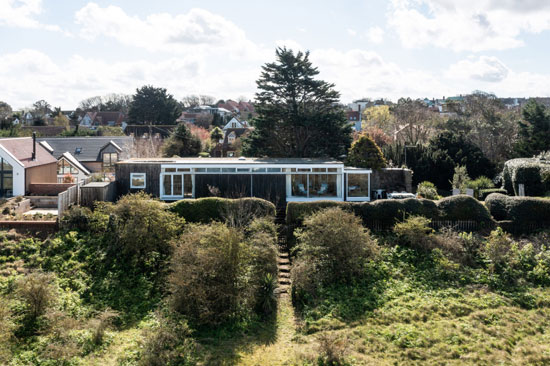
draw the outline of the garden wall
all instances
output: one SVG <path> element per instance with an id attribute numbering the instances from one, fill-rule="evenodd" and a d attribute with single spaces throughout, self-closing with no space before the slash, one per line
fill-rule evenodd
<path id="1" fill-rule="evenodd" d="M 374 170 L 371 175 L 371 190 L 382 189 L 386 190 L 386 192 L 400 192 L 404 191 L 408 192 L 412 192 L 412 170 L 399 168 L 385 168 L 378 170 Z"/>
<path id="2" fill-rule="evenodd" d="M 56 196 L 60 193 L 65 191 L 69 188 L 75 185 L 74 183 L 34 183 L 29 185 L 29 194 L 36 196 Z"/>

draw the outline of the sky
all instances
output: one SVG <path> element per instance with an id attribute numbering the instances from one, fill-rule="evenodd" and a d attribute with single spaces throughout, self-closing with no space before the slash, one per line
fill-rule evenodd
<path id="1" fill-rule="evenodd" d="M 145 1 L 137 0 L 100 1 L 70 0 L 0 0 L 0 99 L 16 109 L 27 107 L 43 98 L 53 106 L 72 109 L 84 98 L 112 93 L 133 94 L 138 87 L 149 85 L 166 88 L 178 100 L 189 94 L 207 94 L 219 99 L 253 99 L 262 65 L 275 60 L 275 48 L 285 46 L 294 50 L 309 51 L 311 60 L 320 72 L 319 77 L 334 84 L 344 103 L 361 98 L 396 100 L 401 97 L 438 98 L 481 90 L 505 97 L 550 96 L 550 1 L 546 0 L 290 0 L 265 1 L 189 0 L 182 1 L 164 0 Z"/>

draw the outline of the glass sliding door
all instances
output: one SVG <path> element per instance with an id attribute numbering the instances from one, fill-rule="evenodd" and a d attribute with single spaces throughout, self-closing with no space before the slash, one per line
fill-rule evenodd
<path id="1" fill-rule="evenodd" d="M 370 174 L 360 173 L 347 173 L 347 201 L 370 201 Z"/>
<path id="2" fill-rule="evenodd" d="M 161 173 L 161 193 L 160 195 L 161 199 L 174 200 L 181 199 L 185 197 L 191 198 L 193 195 L 193 186 L 192 177 L 190 174 L 186 174 L 174 172 L 168 173 Z"/>

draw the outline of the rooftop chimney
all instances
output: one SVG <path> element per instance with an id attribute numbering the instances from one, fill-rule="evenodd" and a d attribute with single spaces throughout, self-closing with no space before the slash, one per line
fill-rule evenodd
<path id="1" fill-rule="evenodd" d="M 33 149 L 32 156 L 31 160 L 36 160 L 36 132 L 33 132 L 32 136 L 33 142 Z"/>

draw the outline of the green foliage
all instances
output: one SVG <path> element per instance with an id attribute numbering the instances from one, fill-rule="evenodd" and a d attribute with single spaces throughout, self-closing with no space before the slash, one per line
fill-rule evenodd
<path id="1" fill-rule="evenodd" d="M 124 196 L 114 205 L 108 205 L 98 209 L 102 213 L 109 216 L 109 230 L 116 239 L 113 249 L 133 258 L 145 259 L 154 252 L 164 256 L 171 254 L 172 248 L 169 241 L 181 231 L 184 220 L 177 217 L 177 215 L 167 210 L 163 203 L 142 192 Z"/>
<path id="2" fill-rule="evenodd" d="M 224 137 L 223 132 L 219 127 L 216 127 L 211 130 L 210 135 L 211 140 L 215 143 L 217 143 Z"/>
<path id="3" fill-rule="evenodd" d="M 309 52 L 294 52 L 285 48 L 277 48 L 275 62 L 265 64 L 257 84 L 259 91 L 256 95 L 255 106 L 257 117 L 253 120 L 254 130 L 243 142 L 243 154 L 247 156 L 295 157 L 330 157 L 337 158 L 346 153 L 351 143 L 351 127 L 347 121 L 342 108 L 338 104 L 339 93 L 333 89 L 334 85 L 314 78 L 320 73 L 309 61 Z"/>
<path id="4" fill-rule="evenodd" d="M 447 197 L 436 202 L 441 214 L 440 219 L 452 221 L 476 221 L 481 229 L 486 229 L 494 227 L 494 222 L 488 209 L 480 202 L 473 197 L 462 195 Z"/>
<path id="5" fill-rule="evenodd" d="M 491 214 L 496 220 L 503 221 L 510 221 L 510 225 L 506 228 L 514 233 L 522 233 L 531 231 L 537 229 L 550 226 L 550 200 L 541 198 L 529 197 L 513 197 L 495 193 L 490 195 L 486 198 L 485 203 Z"/>
<path id="6" fill-rule="evenodd" d="M 433 200 L 437 200 L 441 197 L 438 195 L 436 186 L 432 183 L 428 181 L 424 181 L 424 182 L 419 183 L 417 189 L 417 195 L 422 198 Z"/>
<path id="7" fill-rule="evenodd" d="M 317 296 L 319 288 L 340 284 L 350 283 L 361 279 L 364 274 L 368 261 L 373 260 L 378 252 L 378 244 L 362 226 L 360 218 L 337 207 L 333 207 L 318 212 L 305 219 L 304 228 L 297 233 L 298 243 L 297 249 L 298 255 L 292 271 L 292 291 L 293 301 L 298 304 L 307 302 L 308 298 Z"/>
<path id="8" fill-rule="evenodd" d="M 485 200 L 489 195 L 493 193 L 497 193 L 506 195 L 507 193 L 506 189 L 502 188 L 494 188 L 490 189 L 481 189 L 479 192 L 479 197 L 478 195 L 479 200 Z"/>
<path id="9" fill-rule="evenodd" d="M 503 176 L 504 186 L 509 194 L 519 195 L 518 184 L 524 184 L 525 191 L 525 195 L 530 196 L 542 196 L 550 187 L 545 180 L 550 173 L 550 164 L 548 161 L 537 158 L 522 158 L 518 159 L 513 159 L 505 162 L 502 175 Z"/>
<path id="10" fill-rule="evenodd" d="M 137 89 L 133 97 L 128 114 L 129 123 L 150 125 L 151 124 L 155 125 L 166 124 L 164 125 L 174 124 L 181 113 L 181 109 L 178 102 L 174 99 L 172 95 L 167 93 L 167 90 L 163 88 L 157 88 L 147 85 Z"/>
<path id="11" fill-rule="evenodd" d="M 535 100 L 530 100 L 524 107 L 522 111 L 523 119 L 520 123 L 519 138 L 514 147 L 515 152 L 517 157 L 530 157 L 547 150 L 550 150 L 550 113 L 547 108 L 542 104 L 537 103 Z"/>
<path id="12" fill-rule="evenodd" d="M 204 197 L 206 198 L 180 200 L 169 205 L 169 210 L 184 218 L 187 222 L 198 223 L 208 223 L 212 221 L 226 221 L 227 218 L 235 219 L 234 213 L 238 211 L 240 216 L 238 221 L 244 221 L 243 224 L 246 225 L 248 221 L 255 217 L 270 216 L 275 217 L 275 206 L 269 201 L 257 198 L 246 198 L 232 199 L 216 197 Z"/>
<path id="13" fill-rule="evenodd" d="M 451 184 L 452 188 L 454 189 L 458 189 L 463 193 L 464 193 L 467 186 L 470 182 L 471 180 L 469 176 L 465 166 L 456 166 L 454 172 L 453 178 Z"/>
<path id="14" fill-rule="evenodd" d="M 172 261 L 169 282 L 171 292 L 169 303 L 172 310 L 185 316 L 191 323 L 200 327 L 212 327 L 225 323 L 237 321 L 250 315 L 254 309 L 258 309 L 259 303 L 266 301 L 263 280 L 268 273 L 274 277 L 276 262 L 276 256 L 274 240 L 268 233 L 255 233 L 247 240 L 240 230 L 215 221 L 209 225 L 190 225 L 180 237 L 174 241 L 175 251 Z"/>
<path id="15" fill-rule="evenodd" d="M 363 135 L 351 145 L 347 159 L 347 164 L 354 167 L 363 168 L 367 168 L 375 170 L 386 167 L 387 163 L 380 149 L 372 139 L 367 135 Z"/>
<path id="16" fill-rule="evenodd" d="M 408 247 L 424 250 L 431 250 L 433 241 L 431 236 L 435 232 L 430 226 L 431 220 L 421 216 L 410 216 L 405 221 L 398 223 L 394 226 L 393 231 L 396 234 L 400 244 L 410 246 Z"/>
<path id="17" fill-rule="evenodd" d="M 463 134 L 449 131 L 446 131 L 431 139 L 426 147 L 418 146 L 414 148 L 407 148 L 407 166 L 414 171 L 413 183 L 417 184 L 423 181 L 429 181 L 434 183 L 438 187 L 442 189 L 450 189 L 454 171 L 457 166 L 465 166 L 468 174 L 471 178 L 476 178 L 482 175 L 492 177 L 495 172 L 494 166 L 487 158 L 479 148 L 467 140 Z M 389 151 L 391 148 L 385 149 L 386 158 L 391 159 L 395 161 L 394 156 L 402 160 L 404 155 L 403 147 L 399 148 L 392 148 L 397 151 Z"/>
<path id="18" fill-rule="evenodd" d="M 163 154 L 167 157 L 180 156 L 178 157 L 197 156 L 201 151 L 201 142 L 199 138 L 191 133 L 185 123 L 180 123 L 175 129 L 163 146 Z"/>
<path id="19" fill-rule="evenodd" d="M 178 314 L 171 313 L 165 314 L 160 312 L 156 314 L 156 323 L 152 330 L 147 333 L 143 347 L 139 354 L 138 361 L 138 366 L 180 366 L 195 365 L 195 350 L 196 346 L 191 336 L 191 330 L 188 326 L 186 320 Z"/>

